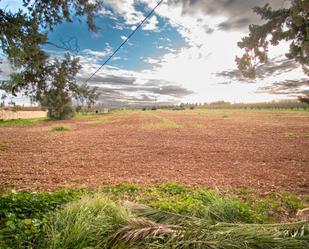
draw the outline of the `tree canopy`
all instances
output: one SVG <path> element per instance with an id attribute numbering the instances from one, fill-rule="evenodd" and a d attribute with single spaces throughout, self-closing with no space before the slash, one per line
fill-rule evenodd
<path id="1" fill-rule="evenodd" d="M 269 45 L 277 46 L 282 41 L 290 42 L 290 47 L 286 54 L 287 59 L 293 59 L 301 65 L 305 74 L 309 76 L 309 0 L 292 0 L 289 8 L 283 8 L 275 10 L 268 4 L 262 7 L 255 7 L 253 10 L 266 22 L 261 25 L 249 25 L 249 35 L 243 38 L 237 45 L 245 51 L 242 57 L 236 57 L 236 60 L 238 67 L 242 72 L 245 77 L 254 78 L 256 75 L 256 66 L 260 63 L 266 63 L 268 60 Z"/>
<path id="2" fill-rule="evenodd" d="M 16 13 L 5 9 L 0 9 L 0 42 L 2 51 L 10 63 L 14 70 L 9 80 L 1 83 L 0 88 L 15 95 L 22 91 L 27 95 L 36 101 L 42 102 L 50 94 L 51 89 L 57 88 L 56 81 L 65 79 L 60 77 L 67 77 L 68 85 L 72 85 L 71 76 L 75 77 L 77 72 L 80 68 L 78 61 L 67 56 L 62 61 L 56 60 L 51 60 L 49 55 L 43 50 L 43 45 L 50 44 L 68 51 L 71 49 L 68 44 L 57 44 L 48 40 L 48 32 L 53 31 L 56 26 L 64 22 L 72 22 L 74 17 L 80 18 L 86 16 L 88 28 L 94 32 L 97 28 L 94 22 L 94 15 L 102 7 L 102 2 L 87 0 L 57 0 L 53 1 L 39 0 L 35 1 L 27 0 L 23 0 L 23 9 L 19 9 Z M 79 96 L 79 88 L 75 81 L 75 87 L 71 87 L 66 91 L 67 97 Z M 59 65 L 67 65 L 66 69 L 71 69 L 75 72 L 64 75 L 62 69 L 61 71 Z M 85 94 L 85 88 L 80 91 Z"/>

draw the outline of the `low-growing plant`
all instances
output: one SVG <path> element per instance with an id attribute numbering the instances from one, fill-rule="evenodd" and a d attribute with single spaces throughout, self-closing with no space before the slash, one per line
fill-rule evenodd
<path id="1" fill-rule="evenodd" d="M 42 236 L 42 227 L 46 222 L 48 213 L 62 207 L 67 203 L 75 199 L 79 196 L 78 192 L 66 190 L 51 193 L 41 192 L 42 193 L 28 192 L 17 192 L 13 191 L 9 193 L 3 194 L 0 198 L 0 248 L 34 248 L 38 241 Z"/>
<path id="2" fill-rule="evenodd" d="M 55 126 L 51 128 L 51 131 L 61 132 L 62 131 L 68 131 L 72 130 L 72 128 L 68 126 Z"/>

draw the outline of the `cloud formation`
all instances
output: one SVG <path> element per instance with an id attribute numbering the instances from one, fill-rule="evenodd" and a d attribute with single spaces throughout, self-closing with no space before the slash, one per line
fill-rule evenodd
<path id="1" fill-rule="evenodd" d="M 260 18 L 252 12 L 252 8 L 256 6 L 263 6 L 268 2 L 274 8 L 280 8 L 285 5 L 283 1 L 275 0 L 216 0 L 169 0 L 169 4 L 173 5 L 182 4 L 183 8 L 183 14 L 190 14 L 195 13 L 199 11 L 203 11 L 206 15 L 217 16 L 222 16 L 227 19 L 219 24 L 219 28 L 223 30 L 241 30 L 248 29 L 248 25 L 261 22 Z"/>
<path id="2" fill-rule="evenodd" d="M 183 97 L 193 94 L 193 91 L 171 82 L 163 80 L 159 80 L 155 78 L 151 78 L 151 76 L 146 73 L 122 70 L 118 68 L 105 68 L 93 77 L 88 83 L 90 86 L 97 87 L 101 95 L 99 100 L 104 103 L 110 105 L 116 105 L 121 106 L 130 104 L 137 105 L 153 105 L 155 99 L 159 105 L 167 104 L 176 104 Z M 78 82 L 85 82 L 89 75 L 90 64 L 85 64 L 78 77 Z"/>
<path id="3" fill-rule="evenodd" d="M 300 68 L 299 64 L 298 64 L 293 60 L 291 60 L 283 58 L 273 58 L 275 59 L 271 59 L 268 63 L 264 64 L 261 65 L 256 68 L 256 79 L 264 79 L 272 76 L 281 75 L 281 74 L 293 71 L 295 69 Z M 234 81 L 251 82 L 255 82 L 255 81 L 244 78 L 241 72 L 237 69 L 232 69 L 234 70 L 226 70 L 216 73 L 216 76 L 225 78 L 231 81 L 236 80 Z"/>
<path id="4" fill-rule="evenodd" d="M 261 87 L 257 92 L 263 93 L 267 93 L 281 95 L 294 95 L 305 94 L 309 94 L 309 80 L 304 78 L 305 79 L 297 80 L 286 80 L 278 82 L 273 83 L 271 86 Z"/>

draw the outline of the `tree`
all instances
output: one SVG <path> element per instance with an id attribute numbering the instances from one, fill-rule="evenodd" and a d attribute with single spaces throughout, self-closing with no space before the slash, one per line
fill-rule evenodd
<path id="1" fill-rule="evenodd" d="M 97 29 L 94 23 L 94 14 L 102 7 L 102 2 L 87 0 L 61 0 L 51 1 L 39 0 L 35 1 L 27 0 L 23 0 L 23 5 L 28 11 L 19 10 L 16 14 L 4 9 L 0 9 L 0 42 L 2 50 L 15 71 L 10 77 L 10 80 L 2 82 L 0 88 L 15 95 L 19 92 L 23 91 L 28 96 L 39 102 L 45 102 L 47 97 L 51 109 L 54 102 L 55 106 L 55 112 L 59 111 L 55 101 L 51 101 L 50 97 L 56 92 L 60 93 L 61 89 L 64 91 L 58 101 L 64 100 L 63 106 L 67 105 L 67 97 L 77 96 L 80 92 L 76 81 L 72 81 L 71 77 L 75 76 L 80 67 L 77 60 L 66 57 L 62 62 L 58 60 L 51 61 L 49 56 L 43 49 L 43 45 L 48 44 L 67 50 L 72 49 L 64 44 L 57 44 L 48 40 L 48 32 L 53 31 L 56 26 L 63 22 L 72 22 L 72 16 L 81 17 L 86 15 L 88 28 L 93 31 Z M 70 88 L 61 87 L 65 78 L 69 81 L 65 84 Z M 65 65 L 65 69 L 60 69 L 61 65 Z M 70 72 L 64 72 L 64 70 L 72 70 Z"/>
<path id="2" fill-rule="evenodd" d="M 305 94 L 307 95 L 301 96 L 298 98 L 300 102 L 304 103 L 308 105 L 309 105 L 309 94 Z"/>
<path id="3" fill-rule="evenodd" d="M 268 50 L 270 44 L 274 46 L 278 45 L 282 41 L 290 41 L 290 48 L 286 56 L 289 59 L 293 59 L 301 65 L 305 74 L 309 76 L 309 0 L 292 0 L 289 8 L 282 8 L 277 10 L 273 10 L 268 3 L 263 7 L 255 7 L 254 12 L 261 16 L 262 19 L 266 21 L 266 23 L 262 25 L 250 25 L 249 30 L 250 32 L 248 36 L 243 38 L 238 44 L 239 47 L 245 50 L 245 52 L 241 58 L 236 57 L 236 62 L 239 68 L 245 77 L 254 78 L 256 75 L 255 68 L 260 63 L 266 63 L 268 59 Z"/>
<path id="4" fill-rule="evenodd" d="M 42 99 L 41 103 L 43 107 L 47 107 L 49 112 L 49 116 L 53 118 L 60 119 L 64 119 L 71 118 L 74 114 L 74 110 L 72 106 L 72 93 L 77 94 L 79 93 L 79 87 L 76 83 L 76 75 L 81 67 L 79 64 L 78 59 L 74 58 L 73 59 L 68 53 L 63 60 L 55 59 L 53 63 L 48 66 L 48 73 L 47 84 L 48 88 L 45 92 L 41 99 Z"/>
<path id="5" fill-rule="evenodd" d="M 98 99 L 100 95 L 100 92 L 98 92 L 98 88 L 96 87 L 90 87 L 86 84 L 82 84 L 79 88 L 79 90 L 78 94 L 74 96 L 77 101 L 81 104 L 80 109 L 81 111 L 85 105 L 88 110 L 95 104 L 95 103 Z"/>

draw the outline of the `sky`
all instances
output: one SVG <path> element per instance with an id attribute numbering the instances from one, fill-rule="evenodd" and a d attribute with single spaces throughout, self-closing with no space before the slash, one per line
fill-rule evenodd
<path id="1" fill-rule="evenodd" d="M 192 103 L 199 103 L 223 100 L 233 102 L 258 102 L 292 98 L 302 93 L 309 91 L 309 83 L 300 66 L 293 61 L 287 60 L 284 55 L 288 50 L 288 43 L 283 43 L 270 49 L 270 60 L 266 65 L 259 66 L 256 80 L 245 79 L 237 69 L 234 56 L 240 56 L 242 52 L 237 46 L 237 42 L 248 33 L 248 24 L 261 24 L 261 19 L 251 11 L 254 6 L 262 6 L 269 2 L 273 8 L 288 7 L 288 1 L 283 0 L 165 0 L 145 24 L 113 58 L 110 62 L 97 73 L 88 83 L 99 88 L 101 102 L 109 106 L 167 104 Z M 99 29 L 96 33 L 89 31 L 85 22 L 77 20 L 57 26 L 54 32 L 49 35 L 49 40 L 55 43 L 67 43 L 74 46 L 78 45 L 78 51 L 75 55 L 79 57 L 83 67 L 77 77 L 79 83 L 85 82 L 115 50 L 138 25 L 157 3 L 155 0 L 105 0 L 103 9 L 97 14 L 95 21 Z M 1 0 L 0 5 L 1 9 L 5 6 L 13 10 L 20 8 L 20 0 Z M 43 48 L 53 57 L 61 56 L 65 52 L 50 45 Z M 3 77 L 9 74 L 11 68 L 5 62 L 2 66 Z M 17 101 L 21 103 L 28 103 L 24 98 L 19 97 Z"/>

